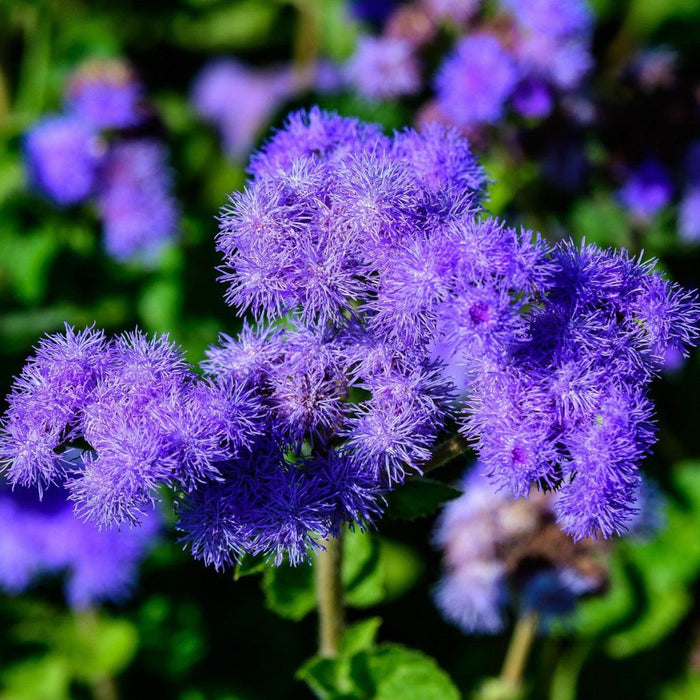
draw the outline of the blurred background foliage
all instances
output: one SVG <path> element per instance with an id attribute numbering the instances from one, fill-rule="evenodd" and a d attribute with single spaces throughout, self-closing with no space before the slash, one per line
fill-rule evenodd
<path id="1" fill-rule="evenodd" d="M 342 0 L 98 0 L 3 0 L 0 7 L 0 344 L 3 394 L 36 338 L 70 323 L 80 327 L 94 322 L 112 332 L 138 325 L 147 331 L 170 332 L 196 363 L 219 332 L 235 332 L 239 323 L 224 301 L 216 278 L 215 217 L 227 194 L 244 183 L 244 165 L 224 155 L 217 135 L 196 116 L 188 101 L 194 75 L 213 57 L 230 55 L 256 66 L 304 61 L 305 50 L 339 62 L 350 56 L 362 27 Z M 309 697 L 303 678 L 322 697 L 336 697 L 344 682 L 349 697 L 397 697 L 396 675 L 406 669 L 419 698 L 422 677 L 439 678 L 432 686 L 449 698 L 455 687 L 440 675 L 447 672 L 464 697 L 476 692 L 485 677 L 498 675 L 508 637 L 466 637 L 442 620 L 430 601 L 440 562 L 429 541 L 433 512 L 408 498 L 391 505 L 397 519 L 385 519 L 379 532 L 349 535 L 343 571 L 352 622 L 337 669 L 315 659 L 314 582 L 308 567 L 270 569 L 255 561 L 243 561 L 233 576 L 204 569 L 172 542 L 159 544 L 143 566 L 137 593 L 128 604 L 72 614 L 66 608 L 55 580 L 47 579 L 23 597 L 0 596 L 0 697 L 10 700 L 157 696 L 184 700 Z M 695 0 L 596 0 L 595 67 L 591 89 L 610 117 L 592 129 L 573 129 L 566 123 L 512 124 L 478 150 L 494 180 L 489 207 L 513 223 L 524 223 L 555 239 L 567 232 L 604 245 L 624 245 L 657 257 L 678 281 L 698 286 L 698 248 L 679 242 L 672 210 L 661 214 L 641 232 L 617 202 L 609 165 L 618 158 L 644 152 L 651 143 L 673 161 L 697 134 L 697 117 L 675 123 L 667 117 L 685 99 L 697 100 L 700 89 L 700 4 Z M 697 436 L 700 371 L 695 358 L 656 386 L 662 437 L 647 469 L 667 496 L 667 526 L 649 543 L 621 542 L 611 552 L 611 582 L 605 595 L 587 602 L 536 642 L 529 675 L 528 697 L 568 700 L 575 697 L 692 699 L 700 697 L 700 448 Z M 22 133 L 43 114 L 59 111 L 63 86 L 69 74 L 83 59 L 124 56 L 136 67 L 159 116 L 158 131 L 169 147 L 182 216 L 180 240 L 153 265 L 115 263 L 100 249 L 97 214 L 88 206 L 59 209 L 30 189 L 22 158 Z M 689 97 L 676 91 L 633 101 L 619 77 L 624 60 L 644 45 L 672 47 Z M 416 104 L 409 102 L 367 102 L 346 91 L 333 94 L 301 93 L 269 119 L 277 125 L 289 108 L 314 103 L 397 128 L 414 121 Z M 586 178 L 567 183 L 559 168 L 553 178 L 545 156 L 553 148 L 569 166 L 566 149 L 571 143 L 585 154 Z M 453 481 L 465 466 L 460 461 L 439 473 L 441 483 Z"/>

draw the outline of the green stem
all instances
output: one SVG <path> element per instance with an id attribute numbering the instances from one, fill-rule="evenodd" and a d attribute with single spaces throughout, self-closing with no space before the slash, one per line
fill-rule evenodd
<path id="1" fill-rule="evenodd" d="M 119 700 L 119 693 L 115 682 L 113 678 L 107 675 L 99 675 L 91 678 L 88 682 L 94 700 Z M 98 633 L 98 622 L 97 611 L 93 608 L 87 608 L 77 613 L 77 624 L 84 635 L 94 643 L 96 642 L 95 638 Z"/>
<path id="2" fill-rule="evenodd" d="M 423 468 L 423 473 L 426 474 L 435 470 L 445 465 L 464 452 L 468 447 L 467 441 L 459 435 L 455 435 L 441 444 L 434 450 L 432 458 Z"/>
<path id="3" fill-rule="evenodd" d="M 40 113 L 44 107 L 45 95 L 47 87 L 51 52 L 51 40 L 50 23 L 45 11 L 38 7 L 28 7 L 23 18 L 24 40 L 23 56 L 21 62 L 18 88 L 15 103 L 15 111 L 19 113 L 26 113 L 33 115 Z"/>
<path id="4" fill-rule="evenodd" d="M 319 26 L 320 22 L 318 14 L 323 4 L 315 0 L 295 0 L 298 15 L 294 49 L 294 63 L 297 85 L 297 89 L 301 91 L 308 90 L 313 87 L 319 48 Z"/>
<path id="5" fill-rule="evenodd" d="M 338 537 L 329 539 L 324 542 L 325 549 L 318 552 L 314 566 L 315 570 L 317 604 L 319 619 L 319 654 L 324 657 L 332 658 L 337 655 L 345 624 L 344 615 L 344 596 L 342 580 L 342 555 L 343 545 L 341 532 Z"/>
<path id="6" fill-rule="evenodd" d="M 577 695 L 577 686 L 580 673 L 593 647 L 591 641 L 579 642 L 561 658 L 553 673 L 550 688 L 550 700 L 575 700 Z"/>
<path id="7" fill-rule="evenodd" d="M 539 615 L 533 611 L 525 611 L 519 617 L 516 623 L 505 658 L 500 677 L 503 682 L 515 688 L 520 686 L 529 653 L 539 625 Z"/>

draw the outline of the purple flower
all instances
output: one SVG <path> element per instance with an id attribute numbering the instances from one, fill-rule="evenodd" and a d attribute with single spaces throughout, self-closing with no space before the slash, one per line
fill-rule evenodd
<path id="1" fill-rule="evenodd" d="M 421 3 L 425 8 L 430 17 L 439 21 L 450 21 L 457 25 L 461 25 L 465 23 L 475 15 L 479 9 L 482 0 L 421 0 Z"/>
<path id="2" fill-rule="evenodd" d="M 700 186 L 695 186 L 686 190 L 680 204 L 679 217 L 679 232 L 682 240 L 689 242 L 694 243 L 700 240 Z"/>
<path id="3" fill-rule="evenodd" d="M 415 93 L 420 87 L 420 69 L 411 45 L 408 41 L 398 38 L 375 38 L 367 36 L 360 38 L 356 51 L 346 68 L 348 80 L 361 95 L 371 100 L 394 98 Z"/>
<path id="4" fill-rule="evenodd" d="M 25 136 L 25 151 L 30 178 L 35 186 L 48 197 L 62 205 L 75 204 L 93 194 L 97 181 L 98 171 L 103 159 L 105 149 L 98 137 L 85 122 L 70 116 L 53 116 L 46 118 L 33 127 Z"/>
<path id="5" fill-rule="evenodd" d="M 586 0 L 505 0 L 504 4 L 511 12 L 518 23 L 532 33 L 539 33 L 560 39 L 588 33 L 592 30 L 593 18 L 591 8 Z"/>
<path id="6" fill-rule="evenodd" d="M 437 73 L 434 86 L 440 111 L 456 125 L 460 127 L 467 127 L 495 122 L 503 116 L 506 103 L 516 86 L 518 75 L 517 68 L 510 54 L 505 51 L 496 38 L 485 34 L 462 38 L 454 51 L 444 62 Z"/>
<path id="7" fill-rule="evenodd" d="M 251 179 L 222 212 L 217 245 L 223 255 L 227 302 L 256 316 L 236 337 L 221 335 L 219 346 L 208 349 L 200 378 L 168 339 L 133 333 L 110 340 L 68 332 L 48 340 L 16 382 L 3 423 L 0 457 L 12 482 L 26 484 L 66 483 L 80 513 L 104 525 L 136 521 L 156 503 L 161 486 L 176 490 L 180 528 L 194 556 L 220 569 L 247 553 L 298 563 L 345 524 L 365 526 L 381 514 L 384 492 L 425 467 L 440 436 L 458 415 L 462 431 L 473 443 L 492 482 L 514 496 L 530 494 L 534 486 L 559 492 L 551 511 L 576 539 L 623 532 L 638 510 L 639 465 L 656 440 L 648 385 L 661 370 L 670 347 L 684 353 L 697 342 L 700 308 L 695 295 L 667 282 L 651 265 L 624 253 L 565 242 L 551 248 L 530 231 L 511 229 L 481 209 L 486 179 L 465 140 L 452 130 L 432 126 L 385 136 L 378 127 L 316 109 L 294 113 L 251 160 Z M 473 612 L 454 612 L 454 617 L 494 628 L 500 619 L 500 569 L 489 559 L 460 578 L 489 588 L 473 595 Z M 534 597 L 553 598 L 568 572 L 533 582 Z M 69 460 L 67 451 L 78 442 L 85 449 Z M 445 600 L 457 600 L 451 583 L 444 588 Z M 64 347 L 74 348 L 65 362 Z"/>
<path id="8" fill-rule="evenodd" d="M 80 609 L 107 601 L 120 602 L 131 594 L 137 574 L 139 562 L 144 558 L 160 527 L 160 517 L 156 514 L 146 517 L 139 527 L 99 532 L 93 525 L 76 519 L 66 493 L 59 489 L 50 489 L 40 502 L 35 494 L 20 488 L 13 491 L 4 489 L 0 494 L 0 586 L 11 593 L 21 593 L 41 576 L 48 574 L 65 574 L 65 597 L 72 608 Z"/>
<path id="9" fill-rule="evenodd" d="M 86 63 L 73 73 L 70 79 L 66 93 L 66 110 L 97 129 L 122 129 L 138 125 L 145 117 L 140 103 L 143 97 L 143 88 L 130 68 L 125 62 L 118 60 L 98 60 Z"/>
<path id="10" fill-rule="evenodd" d="M 106 251 L 118 261 L 136 257 L 148 261 L 155 258 L 164 246 L 177 235 L 178 213 L 172 194 L 172 175 L 168 167 L 165 149 L 159 142 L 151 140 L 120 141 L 109 151 L 100 185 L 99 198 L 99 208 L 103 220 Z"/>
<path id="11" fill-rule="evenodd" d="M 381 128 L 375 124 L 364 123 L 354 118 L 342 117 L 334 113 L 328 113 L 315 106 L 307 111 L 302 110 L 289 114 L 283 128 L 278 131 L 255 153 L 251 157 L 248 171 L 255 178 L 260 178 L 264 175 L 276 176 L 280 170 L 285 171 L 289 170 L 293 160 L 305 156 L 323 161 L 339 161 L 348 156 L 359 148 L 377 149 L 382 139 Z"/>
<path id="12" fill-rule="evenodd" d="M 197 380 L 178 349 L 164 336 L 149 339 L 139 332 L 123 335 L 106 343 L 103 334 L 88 330 L 77 334 L 68 326 L 64 334 L 46 338 L 14 384 L 0 439 L 0 459 L 12 484 L 46 486 L 57 481 L 67 485 L 80 513 L 103 526 L 140 520 L 158 499 L 157 490 L 162 483 L 189 490 L 219 474 L 217 463 L 236 456 L 258 434 L 264 414 L 256 398 L 230 378 L 207 382 Z M 89 445 L 86 451 L 66 452 L 80 439 Z"/>
<path id="13" fill-rule="evenodd" d="M 196 77 L 193 85 L 191 100 L 195 110 L 201 117 L 215 126 L 223 139 L 225 150 L 236 159 L 242 159 L 247 156 L 261 130 L 268 122 L 276 111 L 293 93 L 293 76 L 288 68 L 279 68 L 268 70 L 255 70 L 239 62 L 229 59 L 220 59 L 205 66 Z"/>
<path id="14" fill-rule="evenodd" d="M 571 613 L 581 596 L 601 591 L 607 576 L 590 554 L 591 542 L 572 545 L 552 523 L 552 495 L 534 494 L 530 500 L 514 500 L 508 491 L 496 491 L 483 474 L 481 465 L 477 464 L 465 473 L 461 486 L 464 494 L 446 505 L 440 516 L 434 535 L 435 545 L 443 551 L 443 575 L 435 590 L 435 602 L 445 618 L 467 633 L 497 633 L 503 629 L 510 605 L 539 612 L 546 619 Z"/>
<path id="15" fill-rule="evenodd" d="M 551 112 L 553 100 L 551 92 L 544 81 L 530 78 L 525 80 L 518 86 L 513 95 L 512 101 L 514 109 L 523 116 L 530 118 L 542 118 L 547 116 Z"/>
<path id="16" fill-rule="evenodd" d="M 638 168 L 631 172 L 619 193 L 620 201 L 634 219 L 644 223 L 648 222 L 657 212 L 669 204 L 673 194 L 673 186 L 668 172 L 664 166 L 655 160 L 647 160 Z"/>

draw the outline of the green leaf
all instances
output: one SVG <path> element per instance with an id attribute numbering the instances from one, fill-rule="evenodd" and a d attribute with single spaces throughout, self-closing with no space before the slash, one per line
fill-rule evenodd
<path id="1" fill-rule="evenodd" d="M 366 692 L 356 684 L 352 676 L 352 659 L 356 654 L 367 651 L 373 647 L 378 629 L 381 623 L 381 619 L 376 617 L 360 621 L 349 627 L 345 632 L 342 640 L 337 658 L 331 659 L 316 656 L 308 660 L 297 672 L 297 678 L 307 683 L 317 697 L 323 700 L 335 700 L 366 697 Z"/>
<path id="2" fill-rule="evenodd" d="M 240 578 L 261 573 L 267 565 L 264 557 L 252 555 L 246 553 L 236 565 L 234 571 L 234 581 L 240 580 Z"/>
<path id="3" fill-rule="evenodd" d="M 12 665 L 2 676 L 2 690 L 0 694 L 3 700 L 68 700 L 70 696 L 70 670 L 65 659 L 58 655 L 51 654 L 38 658 L 32 658 Z"/>
<path id="4" fill-rule="evenodd" d="M 73 676 L 87 682 L 117 675 L 127 667 L 135 655 L 138 645 L 138 634 L 134 625 L 124 619 L 112 619 L 104 617 L 78 615 L 74 620 L 72 625 L 66 627 L 65 632 L 61 637 L 58 649 L 70 660 Z"/>
<path id="5" fill-rule="evenodd" d="M 395 644 L 383 644 L 368 652 L 361 653 L 353 658 L 352 676 L 359 685 L 365 687 L 370 697 L 376 700 L 459 700 L 460 694 L 447 673 L 440 667 L 434 659 L 420 652 Z"/>
<path id="6" fill-rule="evenodd" d="M 411 547 L 403 543 L 381 537 L 379 541 L 380 549 L 380 562 L 383 576 L 384 596 L 385 601 L 394 600 L 405 594 L 418 583 L 425 571 L 425 563 L 423 558 Z"/>
<path id="7" fill-rule="evenodd" d="M 273 2 L 264 3 L 253 0 L 239 0 L 238 2 L 215 8 L 208 13 L 195 16 L 180 14 L 174 16 L 172 28 L 175 41 L 188 48 L 195 49 L 215 50 L 252 47 L 260 44 L 270 37 L 274 21 L 280 8 Z"/>
<path id="8" fill-rule="evenodd" d="M 424 477 L 407 480 L 402 486 L 390 492 L 387 497 L 388 505 L 386 513 L 386 517 L 397 520 L 413 520 L 431 515 L 444 503 L 461 495 L 461 491 L 440 481 Z"/>
<path id="9" fill-rule="evenodd" d="M 340 654 L 350 656 L 362 651 L 366 651 L 374 645 L 377 633 L 382 622 L 381 617 L 372 617 L 360 621 L 350 626 L 345 631 L 340 646 Z"/>
<path id="10" fill-rule="evenodd" d="M 285 563 L 278 567 L 270 566 L 264 569 L 262 584 L 267 607 L 281 616 L 296 621 L 300 620 L 314 609 L 316 601 L 312 565 L 302 564 L 294 567 Z"/>
<path id="11" fill-rule="evenodd" d="M 345 601 L 347 605 L 362 608 L 375 605 L 382 601 L 385 594 L 384 577 L 380 559 L 380 548 L 376 537 L 366 531 L 348 531 L 345 535 L 343 545 L 343 565 L 342 576 L 345 589 Z"/>

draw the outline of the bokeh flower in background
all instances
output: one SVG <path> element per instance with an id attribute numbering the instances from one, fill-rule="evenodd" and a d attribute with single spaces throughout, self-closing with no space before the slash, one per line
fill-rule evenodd
<path id="1" fill-rule="evenodd" d="M 446 618 L 467 633 L 498 633 L 506 625 L 509 614 L 538 613 L 544 625 L 572 613 L 582 598 L 604 594 L 608 583 L 610 546 L 608 542 L 585 539 L 574 542 L 559 529 L 555 509 L 557 493 L 532 493 L 530 498 L 517 500 L 505 489 L 496 491 L 485 475 L 483 465 L 477 463 L 467 470 L 459 484 L 463 494 L 447 504 L 439 517 L 434 534 L 434 543 L 443 554 L 443 575 L 434 591 L 435 603 Z M 629 537 L 651 537 L 663 526 L 663 502 L 653 487 L 644 484 L 638 488 L 636 500 L 638 515 L 630 525 Z"/>
<path id="2" fill-rule="evenodd" d="M 294 74 L 291 68 L 283 66 L 267 68 L 263 70 L 252 68 L 232 59 L 219 59 L 203 67 L 195 78 L 191 94 L 191 102 L 197 114 L 216 128 L 220 135 L 226 153 L 240 161 L 245 160 L 263 130 L 268 124 L 272 116 L 295 92 Z"/>
<path id="3" fill-rule="evenodd" d="M 74 71 L 65 90 L 66 115 L 43 120 L 29 130 L 26 136 L 26 158 L 31 180 L 39 191 L 57 204 L 65 205 L 97 200 L 103 226 L 105 251 L 117 261 L 136 260 L 149 264 L 157 260 L 164 247 L 176 238 L 179 228 L 177 207 L 173 195 L 173 174 L 167 163 L 167 151 L 160 139 L 148 135 L 147 124 L 150 114 L 144 99 L 144 89 L 127 63 L 117 60 L 99 60 L 88 62 Z M 142 135 L 135 132 L 137 128 L 146 129 Z"/>
<path id="4" fill-rule="evenodd" d="M 0 493 L 0 588 L 14 595 L 19 594 L 46 577 L 59 575 L 64 577 L 66 602 L 73 608 L 81 609 L 107 602 L 123 602 L 135 588 L 140 563 L 154 544 L 160 528 L 160 518 L 157 512 L 145 517 L 138 528 L 100 532 L 95 525 L 80 520 L 75 516 L 68 492 L 58 488 L 48 488 L 40 502 L 36 490 L 17 487 L 11 490 L 5 486 Z"/>

